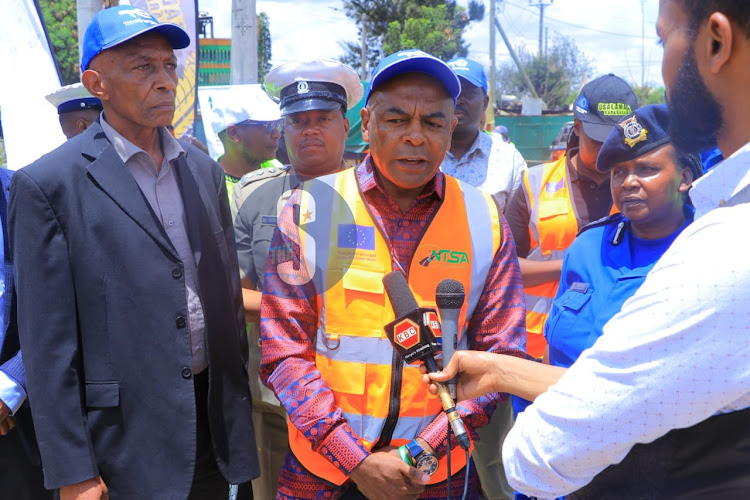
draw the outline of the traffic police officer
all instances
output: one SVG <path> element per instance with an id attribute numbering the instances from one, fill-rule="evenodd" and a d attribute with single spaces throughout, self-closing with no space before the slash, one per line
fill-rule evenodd
<path id="1" fill-rule="evenodd" d="M 100 100 L 89 93 L 87 89 L 79 82 L 61 88 L 45 97 L 58 111 L 60 125 L 65 136 L 69 139 L 83 132 L 93 122 L 97 119 L 103 108 Z"/>
<path id="2" fill-rule="evenodd" d="M 243 176 L 264 167 L 281 167 L 280 163 L 274 158 L 281 135 L 282 124 L 278 104 L 269 98 L 260 85 L 237 85 L 213 96 L 211 103 L 211 127 L 218 136 L 224 149 L 224 154 L 217 159 L 224 171 L 230 205 L 232 204 L 234 188 Z"/>
<path id="3" fill-rule="evenodd" d="M 666 105 L 648 105 L 637 110 L 617 125 L 604 143 L 596 163 L 598 170 L 611 173 L 611 186 L 614 204 L 620 212 L 587 225 L 570 247 L 564 261 L 559 290 L 553 304 L 545 330 L 549 346 L 549 363 L 568 368 L 602 333 L 603 326 L 620 310 L 623 303 L 638 289 L 653 266 L 680 233 L 693 219 L 693 209 L 688 203 L 687 193 L 692 181 L 702 174 L 700 158 L 694 155 L 677 155 L 670 143 L 667 132 L 669 119 Z"/>
<path id="4" fill-rule="evenodd" d="M 364 89 L 356 72 L 351 68 L 337 61 L 319 59 L 290 61 L 272 70 L 264 81 L 265 90 L 272 99 L 278 100 L 284 125 L 285 142 L 291 164 L 278 168 L 265 168 L 245 175 L 236 186 L 232 198 L 232 206 L 238 255 L 242 276 L 244 306 L 251 332 L 250 347 L 250 380 L 259 456 L 261 463 L 261 477 L 253 482 L 254 498 L 274 498 L 282 463 L 288 451 L 288 436 L 285 411 L 272 392 L 259 381 L 258 372 L 261 354 L 258 322 L 260 310 L 260 300 L 266 261 L 278 214 L 295 187 L 303 180 L 344 170 L 343 154 L 350 126 L 344 113 L 362 98 Z"/>

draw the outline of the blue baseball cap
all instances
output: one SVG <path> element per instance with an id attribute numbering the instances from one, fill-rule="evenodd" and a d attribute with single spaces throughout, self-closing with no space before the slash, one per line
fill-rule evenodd
<path id="1" fill-rule="evenodd" d="M 85 33 L 82 50 L 81 71 L 87 70 L 93 58 L 104 50 L 109 49 L 145 33 L 155 31 L 165 36 L 170 43 L 173 49 L 181 49 L 187 47 L 190 43 L 189 35 L 182 27 L 171 23 L 161 23 L 154 17 L 144 10 L 127 5 L 121 5 L 99 11 L 92 20 Z"/>
<path id="2" fill-rule="evenodd" d="M 475 61 L 462 57 L 449 60 L 447 64 L 454 72 L 458 77 L 467 80 L 470 84 L 483 89 L 485 94 L 487 94 L 488 88 L 486 75 L 482 66 L 482 65 Z"/>
<path id="3" fill-rule="evenodd" d="M 597 170 L 604 172 L 608 171 L 613 165 L 635 159 L 644 155 L 669 143 L 670 139 L 668 134 L 669 122 L 669 116 L 668 109 L 666 104 L 643 106 L 617 123 L 603 144 L 596 162 Z"/>
<path id="4" fill-rule="evenodd" d="M 412 49 L 397 52 L 382 59 L 375 69 L 365 96 L 365 104 L 366 106 L 373 91 L 390 79 L 401 74 L 414 72 L 426 74 L 435 78 L 441 82 L 453 99 L 455 105 L 461 90 L 460 81 L 451 68 L 443 61 L 421 50 Z"/>

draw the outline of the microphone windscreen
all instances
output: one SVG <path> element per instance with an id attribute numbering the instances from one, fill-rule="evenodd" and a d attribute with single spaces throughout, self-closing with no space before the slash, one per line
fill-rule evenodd
<path id="1" fill-rule="evenodd" d="M 436 289 L 436 304 L 441 309 L 460 309 L 464 303 L 465 297 L 465 290 L 463 284 L 456 280 L 452 279 L 445 279 L 440 281 Z"/>
<path id="2" fill-rule="evenodd" d="M 383 283 L 392 305 L 396 319 L 407 315 L 418 309 L 418 305 L 404 275 L 399 271 L 393 271 L 384 276 Z"/>

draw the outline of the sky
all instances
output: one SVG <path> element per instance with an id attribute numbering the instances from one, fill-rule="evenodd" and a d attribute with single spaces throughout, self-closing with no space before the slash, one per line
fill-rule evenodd
<path id="1" fill-rule="evenodd" d="M 544 25 L 550 45 L 556 35 L 572 37 L 578 46 L 592 62 L 595 74 L 587 76 L 591 79 L 606 73 L 614 73 L 639 86 L 642 79 L 648 84 L 662 87 L 661 68 L 662 49 L 657 44 L 655 24 L 658 13 L 658 0 L 625 1 L 619 0 L 554 0 L 544 9 Z M 358 42 L 357 26 L 344 14 L 341 0 L 256 0 L 256 10 L 269 16 L 272 41 L 272 65 L 277 65 L 294 58 L 339 58 L 344 52 L 340 42 Z M 531 52 L 538 51 L 539 9 L 533 5 L 542 0 L 497 0 L 497 17 L 514 47 L 522 46 Z M 464 39 L 469 45 L 469 57 L 483 64 L 487 70 L 490 64 L 489 36 L 490 30 L 489 0 L 484 0 L 486 13 L 484 21 L 471 23 L 464 33 Z M 229 38 L 231 34 L 231 0 L 198 0 L 200 11 L 208 12 L 214 19 L 214 35 L 218 38 Z M 513 62 L 501 37 L 496 33 L 496 63 L 498 67 Z M 466 5 L 467 0 L 459 0 L 459 4 Z"/>

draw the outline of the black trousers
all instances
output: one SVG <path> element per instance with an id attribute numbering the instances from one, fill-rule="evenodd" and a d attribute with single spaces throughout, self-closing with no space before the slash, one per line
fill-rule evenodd
<path id="1" fill-rule="evenodd" d="M 216 462 L 208 422 L 208 369 L 194 376 L 197 420 L 197 435 L 196 462 L 191 489 L 188 500 L 227 500 L 229 492 L 229 485 L 227 481 L 222 475 Z"/>
<path id="2" fill-rule="evenodd" d="M 41 466 L 33 465 L 27 454 L 21 441 L 18 429 L 13 429 L 7 436 L 0 436 L 0 497 L 17 500 L 51 500 L 54 496 L 54 492 L 44 488 L 42 470 Z"/>

